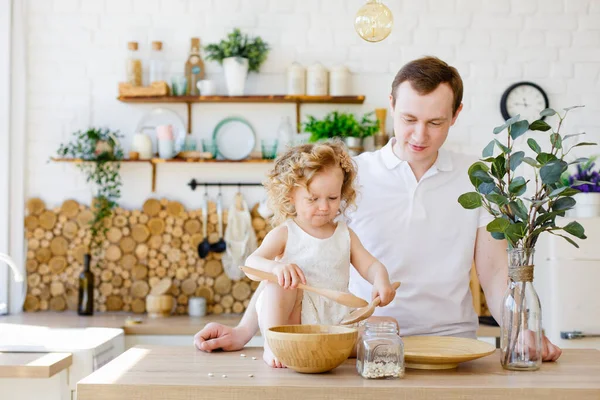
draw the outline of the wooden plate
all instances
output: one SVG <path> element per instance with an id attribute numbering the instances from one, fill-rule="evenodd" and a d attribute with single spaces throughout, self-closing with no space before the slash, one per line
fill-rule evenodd
<path id="1" fill-rule="evenodd" d="M 459 363 L 469 361 L 489 355 L 495 352 L 495 346 L 485 342 L 473 339 L 466 338 L 431 336 L 413 336 L 411 337 L 403 337 L 406 367 L 416 369 L 447 369 L 456 368 Z"/>

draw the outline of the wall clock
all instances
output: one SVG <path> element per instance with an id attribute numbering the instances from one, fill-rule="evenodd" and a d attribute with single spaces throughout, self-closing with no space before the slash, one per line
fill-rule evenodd
<path id="1" fill-rule="evenodd" d="M 506 120 L 518 114 L 520 115 L 522 120 L 525 119 L 530 123 L 539 119 L 545 119 L 545 117 L 540 117 L 539 113 L 544 109 L 549 107 L 548 97 L 543 89 L 535 83 L 522 81 L 524 82 L 518 82 L 508 87 L 501 97 L 500 108 L 502 116 Z"/>

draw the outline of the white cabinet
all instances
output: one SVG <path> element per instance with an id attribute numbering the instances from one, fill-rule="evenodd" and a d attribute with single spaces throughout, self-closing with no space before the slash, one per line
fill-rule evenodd
<path id="1" fill-rule="evenodd" d="M 593 334 L 600 334 L 600 218 L 580 218 L 576 220 L 584 226 L 586 232 L 587 240 L 575 240 L 581 248 L 577 249 L 562 238 L 548 234 L 544 240 L 547 247 L 544 257 L 536 262 L 536 284 L 542 303 L 542 311 L 543 325 L 550 340 L 561 347 L 568 348 L 595 348 L 600 349 L 600 338 L 586 338 L 566 340 L 561 339 L 561 332 L 576 331 Z M 564 218 L 556 223 L 562 227 L 573 220 Z"/>

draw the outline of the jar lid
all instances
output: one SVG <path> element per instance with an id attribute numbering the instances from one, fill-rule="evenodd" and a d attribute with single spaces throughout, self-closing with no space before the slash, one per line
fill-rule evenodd
<path id="1" fill-rule="evenodd" d="M 162 47 L 163 45 L 161 41 L 153 41 L 152 44 L 152 49 L 155 50 L 162 50 Z"/>
<path id="2" fill-rule="evenodd" d="M 138 50 L 138 42 L 132 41 L 133 42 L 128 42 L 128 49 L 131 50 Z"/>
<path id="3" fill-rule="evenodd" d="M 368 320 L 365 324 L 365 330 L 370 332 L 381 333 L 390 333 L 397 334 L 399 330 L 398 324 L 396 322 L 386 321 L 380 321 L 368 322 Z"/>

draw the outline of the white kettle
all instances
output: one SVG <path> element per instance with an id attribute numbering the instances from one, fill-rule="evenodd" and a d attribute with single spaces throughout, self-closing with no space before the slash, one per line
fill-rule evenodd
<path id="1" fill-rule="evenodd" d="M 9 255 L 2 253 L 0 253 L 0 262 L 5 262 L 11 269 L 14 275 L 14 278 L 16 282 L 23 282 L 24 278 L 23 274 L 19 270 L 13 260 Z"/>

